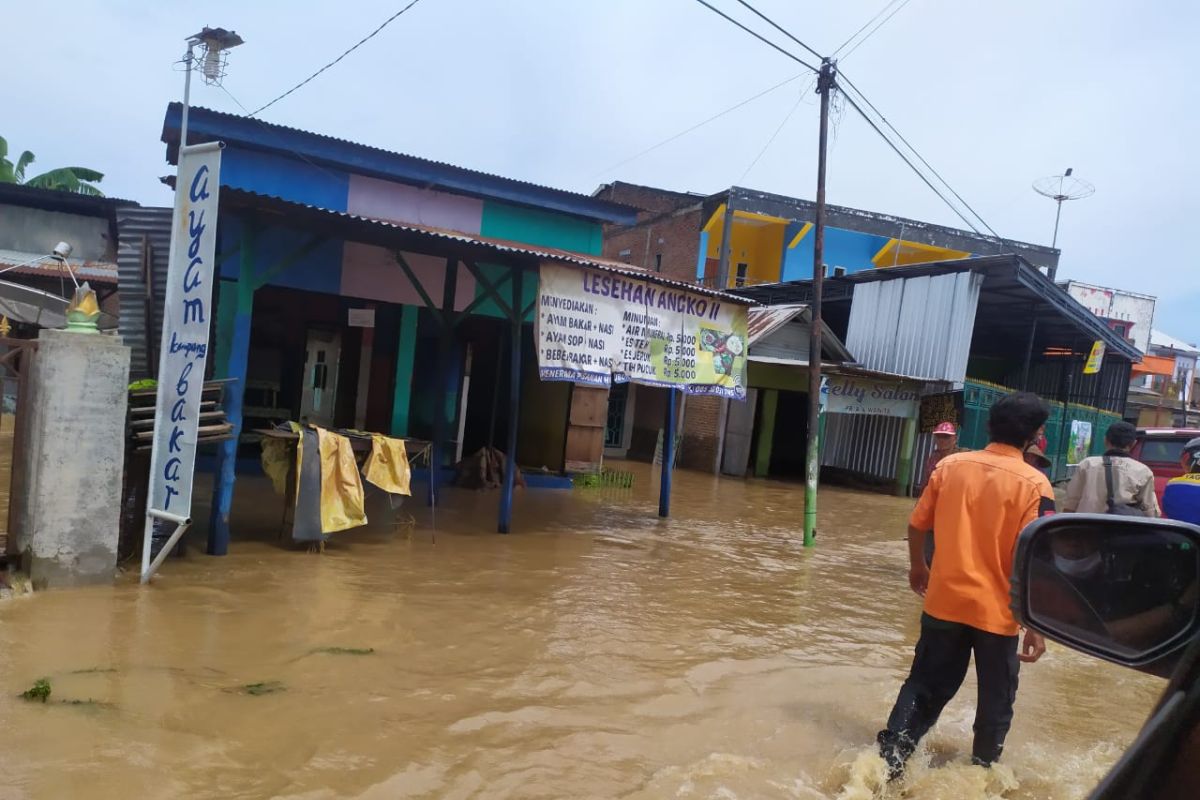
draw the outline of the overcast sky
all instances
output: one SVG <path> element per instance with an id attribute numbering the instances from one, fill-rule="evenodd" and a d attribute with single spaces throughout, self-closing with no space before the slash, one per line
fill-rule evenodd
<path id="1" fill-rule="evenodd" d="M 711 194 L 734 184 L 806 198 L 814 195 L 817 106 L 805 76 L 639 159 L 615 164 L 803 70 L 691 0 L 424 0 L 336 67 L 263 114 L 265 120 L 584 193 L 615 179 Z M 1096 185 L 1096 195 L 1063 208 L 1061 276 L 1157 295 L 1157 327 L 1187 341 L 1200 342 L 1200 270 L 1191 234 L 1200 218 L 1196 31 L 1200 29 L 1200 5 L 1180 0 L 1131 5 L 1110 0 L 913 0 L 839 66 L 1001 236 L 1050 244 L 1055 204 L 1030 190 L 1032 180 L 1070 168 Z M 0 0 L 8 65 L 0 127 L 12 150 L 33 149 L 42 169 L 75 164 L 103 170 L 105 193 L 150 204 L 171 203 L 158 178 L 169 171 L 159 137 L 165 105 L 182 96 L 182 75 L 173 69 L 188 36 L 207 24 L 235 29 L 247 42 L 231 54 L 226 89 L 194 85 L 193 104 L 236 113 L 258 107 L 325 63 L 392 14 L 407 0 L 209 0 L 203 3 L 168 0 Z M 830 202 L 962 227 L 962 223 L 849 108 L 836 115 L 827 194 Z M 821 53 L 832 52 L 888 0 L 842 0 L 836 3 L 759 0 L 754 4 Z M 710 0 L 740 18 L 752 20 L 734 0 Z"/>

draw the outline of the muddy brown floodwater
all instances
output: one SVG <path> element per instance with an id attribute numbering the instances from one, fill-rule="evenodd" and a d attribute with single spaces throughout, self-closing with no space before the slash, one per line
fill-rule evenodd
<path id="1" fill-rule="evenodd" d="M 655 517 L 657 480 L 640 464 L 634 490 L 524 491 L 518 497 L 514 536 L 492 534 L 497 495 L 449 491 L 432 539 L 429 511 L 418 506 L 415 530 L 382 525 L 339 536 L 324 556 L 283 550 L 266 534 L 278 521 L 278 504 L 261 479 L 242 479 L 236 515 L 241 517 L 230 557 L 169 560 L 152 587 L 141 589 L 130 575 L 113 587 L 41 593 L 0 603 L 0 797 L 7 798 L 722 798 L 1076 798 L 1082 796 L 1131 741 L 1163 683 L 1053 646 L 1041 662 L 1023 669 L 1014 727 L 1003 764 L 990 772 L 968 765 L 974 677 L 947 710 L 905 782 L 877 793 L 880 764 L 870 748 L 909 664 L 920 604 L 907 588 L 903 526 L 910 501 L 833 489 L 822 491 L 818 547 L 800 547 L 801 489 L 795 485 L 678 474 L 671 521 Z M 17 694 L 45 676 L 54 688 L 49 704 L 23 702 Z"/>

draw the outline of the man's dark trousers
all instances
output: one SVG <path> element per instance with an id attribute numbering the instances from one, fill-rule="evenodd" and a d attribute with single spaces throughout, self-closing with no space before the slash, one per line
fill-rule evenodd
<path id="1" fill-rule="evenodd" d="M 887 727 L 878 737 L 882 752 L 895 771 L 912 753 L 920 740 L 936 722 L 945 705 L 953 698 L 965 677 L 972 653 L 975 657 L 978 693 L 974 732 L 973 761 L 988 766 L 1000 757 L 1004 741 L 1011 724 L 1018 681 L 1019 661 L 1017 657 L 1018 637 L 993 634 L 964 624 L 940 620 L 922 613 L 920 635 L 911 669 L 888 720 Z"/>

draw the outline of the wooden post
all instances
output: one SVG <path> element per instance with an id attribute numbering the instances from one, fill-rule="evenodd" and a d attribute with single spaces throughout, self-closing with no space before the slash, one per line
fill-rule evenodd
<path id="1" fill-rule="evenodd" d="M 434 401 L 434 421 L 433 438 L 431 443 L 427 503 L 430 507 L 436 506 L 447 424 L 446 413 L 446 399 L 454 332 L 454 306 L 456 290 L 458 260 L 452 257 L 447 260 L 446 274 L 443 285 L 443 296 L 441 312 L 438 316 L 440 327 L 440 339 L 435 384 L 437 394 Z"/>
<path id="2" fill-rule="evenodd" d="M 498 523 L 498 533 L 507 534 L 511 529 L 515 475 L 517 467 L 516 452 L 518 437 L 519 409 L 521 381 L 521 361 L 523 310 L 522 299 L 523 269 L 514 265 L 512 281 L 511 351 L 510 370 L 509 425 L 505 470 L 504 472 Z"/>
<path id="3" fill-rule="evenodd" d="M 904 419 L 900 447 L 898 452 L 896 474 L 895 492 L 897 496 L 906 496 L 912 478 L 915 444 L 919 412 L 917 416 Z"/>
<path id="4" fill-rule="evenodd" d="M 232 425 L 231 438 L 218 444 L 216 468 L 206 552 L 210 555 L 222 556 L 227 554 L 231 536 L 230 519 L 236 473 L 237 452 L 243 421 L 243 405 L 248 363 L 254 296 L 256 286 L 255 265 L 256 224 L 250 220 L 242 224 L 240 252 L 239 277 L 234 290 L 221 292 L 221 300 L 237 299 L 229 330 L 218 330 L 218 337 L 227 336 L 228 363 L 224 377 L 234 379 L 224 392 L 224 409 L 227 421 Z"/>
<path id="5" fill-rule="evenodd" d="M 676 433 L 676 402 L 678 394 L 678 390 L 672 387 L 668 391 L 663 440 L 663 453 L 661 469 L 660 495 L 659 504 L 659 516 L 666 519 L 669 515 Z"/>

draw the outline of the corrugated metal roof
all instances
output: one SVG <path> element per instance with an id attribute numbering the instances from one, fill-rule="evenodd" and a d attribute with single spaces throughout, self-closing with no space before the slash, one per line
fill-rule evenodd
<path id="1" fill-rule="evenodd" d="M 1184 341 L 1171 336 L 1162 331 L 1152 328 L 1150 340 L 1151 345 L 1170 349 L 1190 354 L 1200 352 L 1196 345 Z"/>
<path id="2" fill-rule="evenodd" d="M 876 370 L 926 379 L 960 383 L 965 380 L 968 356 L 983 277 L 972 271 L 904 278 L 900 280 L 867 282 L 855 285 L 847 333 L 847 346 L 863 366 Z"/>
<path id="3" fill-rule="evenodd" d="M 749 309 L 747 327 L 749 344 L 753 344 L 793 319 L 807 309 L 808 305 L 797 304 L 793 305 L 762 306 Z"/>
<path id="4" fill-rule="evenodd" d="M 257 208 L 272 209 L 292 216 L 295 222 L 323 223 L 340 229 L 338 233 L 345 238 L 355 239 L 354 232 L 371 231 L 377 239 L 381 233 L 402 235 L 394 245 L 405 246 L 404 238 L 411 242 L 406 245 L 417 249 L 422 241 L 477 251 L 484 258 L 488 253 L 522 257 L 535 262 L 545 260 L 627 276 L 648 282 L 721 299 L 739 305 L 754 305 L 755 301 L 732 294 L 662 277 L 658 274 L 621 262 L 576 252 L 407 223 L 396 223 L 289 201 L 282 198 L 223 187 L 221 198 L 223 208 Z"/>
<path id="5" fill-rule="evenodd" d="M 66 260 L 78 280 L 101 284 L 116 284 L 118 280 L 116 264 L 98 261 L 86 261 L 70 258 Z M 47 277 L 60 277 L 69 278 L 68 273 L 57 260 L 50 259 L 34 264 L 18 267 L 5 273 L 8 277 L 20 274 Z M 47 254 L 0 249 L 0 269 L 31 261 Z"/>
<path id="6" fill-rule="evenodd" d="M 543 200 L 558 201 L 559 210 L 616 223 L 631 224 L 636 221 L 637 211 L 634 207 L 595 198 L 590 195 L 547 186 L 397 152 L 336 137 L 229 113 L 191 105 L 189 109 L 189 144 L 204 141 L 215 136 L 227 141 L 241 141 L 248 145 L 296 154 L 305 159 L 322 157 L 316 153 L 299 154 L 304 144 L 323 143 L 353 149 L 338 166 L 350 172 L 367 174 L 380 172 L 364 165 L 363 155 L 382 157 L 388 167 L 403 173 L 410 180 L 471 194 L 485 195 L 532 205 L 541 205 L 533 195 L 540 195 Z M 160 140 L 168 145 L 168 161 L 176 163 L 181 107 L 176 101 L 168 104 Z M 279 141 L 264 141 L 263 133 L 276 135 Z M 404 178 L 399 174 L 386 176 L 394 180 Z M 471 188 L 464 181 L 475 184 Z"/>
<path id="7" fill-rule="evenodd" d="M 157 355 L 157 346 L 161 336 L 162 316 L 170 239 L 172 208 L 132 207 L 117 209 L 118 243 L 119 307 L 120 312 L 119 331 L 125 344 L 131 348 L 130 380 L 150 377 L 158 364 L 149 365 L 147 342 L 147 293 L 146 278 L 142 260 L 143 249 L 148 247 L 151 258 L 151 273 L 153 286 L 152 319 L 149 326 L 153 348 L 149 351 Z"/>

